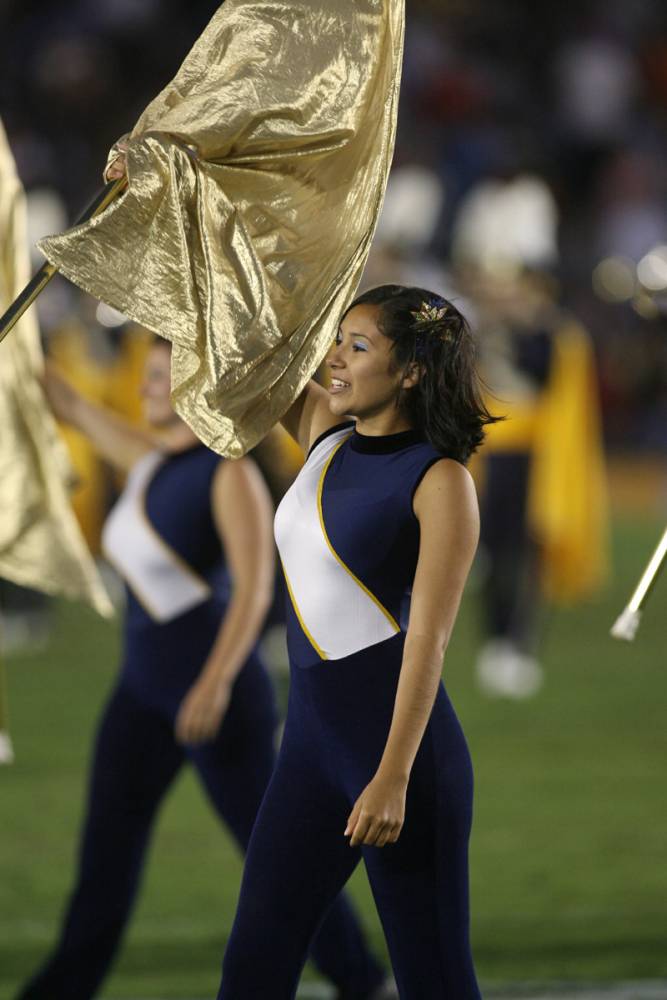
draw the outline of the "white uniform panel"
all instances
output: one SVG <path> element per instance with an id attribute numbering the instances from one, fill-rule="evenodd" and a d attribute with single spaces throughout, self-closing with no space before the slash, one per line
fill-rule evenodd
<path id="1" fill-rule="evenodd" d="M 285 495 L 276 512 L 275 535 L 295 611 L 307 636 L 324 659 L 338 659 L 390 638 L 400 630 L 391 617 L 333 553 L 323 530 L 318 505 L 318 489 L 327 464 L 334 451 L 350 434 L 350 428 L 346 427 L 329 435 L 314 448 L 292 486 Z"/>
<path id="2" fill-rule="evenodd" d="M 125 488 L 106 521 L 102 537 L 103 548 L 106 556 L 126 581 L 148 613 L 158 622 L 167 622 L 211 597 L 211 589 L 156 532 L 148 520 L 145 507 L 146 490 L 163 457 L 158 451 L 145 455 L 131 470 Z"/>

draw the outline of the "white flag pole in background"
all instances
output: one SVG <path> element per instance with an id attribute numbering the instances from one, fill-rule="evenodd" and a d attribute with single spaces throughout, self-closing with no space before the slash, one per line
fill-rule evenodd
<path id="1" fill-rule="evenodd" d="M 640 623 L 641 613 L 650 592 L 658 577 L 667 557 L 667 528 L 663 534 L 642 575 L 627 605 L 617 619 L 611 630 L 612 637 L 628 641 L 632 641 L 635 637 Z"/>

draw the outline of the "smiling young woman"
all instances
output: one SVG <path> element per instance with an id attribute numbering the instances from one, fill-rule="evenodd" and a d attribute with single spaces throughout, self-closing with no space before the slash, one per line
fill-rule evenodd
<path id="1" fill-rule="evenodd" d="M 470 330 L 455 306 L 423 289 L 384 286 L 359 297 L 344 316 L 327 360 L 332 380 L 328 391 L 312 381 L 283 421 L 308 454 L 305 465 L 277 511 L 275 531 L 289 592 L 288 645 L 292 671 L 288 715 L 278 763 L 253 830 L 235 924 L 225 958 L 219 1000 L 269 996 L 278 1000 L 292 999 L 310 940 L 332 900 L 363 856 L 386 937 L 400 995 L 407 1000 L 476 1000 L 479 996 L 469 945 L 467 848 L 472 814 L 472 771 L 465 739 L 441 681 L 442 664 L 478 539 L 478 513 L 474 487 L 464 464 L 483 438 L 483 426 L 493 420 L 481 402 Z M 406 597 L 411 593 L 409 616 L 404 620 Z"/>

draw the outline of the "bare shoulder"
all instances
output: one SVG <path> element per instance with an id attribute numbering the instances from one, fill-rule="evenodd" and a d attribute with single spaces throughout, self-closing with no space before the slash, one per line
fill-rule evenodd
<path id="1" fill-rule="evenodd" d="M 214 471 L 211 487 L 211 500 L 213 513 L 217 524 L 225 532 L 230 531 L 239 533 L 242 524 L 254 524 L 256 529 L 266 523 L 271 524 L 273 510 L 269 490 L 257 465 L 252 458 L 246 456 L 236 460 L 221 460 Z"/>
<path id="2" fill-rule="evenodd" d="M 446 508 L 448 515 L 457 513 L 466 520 L 473 519 L 477 524 L 479 519 L 477 495 L 475 485 L 471 475 L 465 467 L 455 460 L 448 458 L 442 458 L 432 464 L 423 477 L 415 493 L 412 507 L 419 521 L 433 512 L 440 512 Z"/>
<path id="3" fill-rule="evenodd" d="M 257 487 L 258 482 L 263 482 L 258 468 L 253 459 L 247 456 L 237 459 L 220 459 L 213 474 L 212 489 L 214 496 L 220 497 L 235 490 L 251 489 Z"/>

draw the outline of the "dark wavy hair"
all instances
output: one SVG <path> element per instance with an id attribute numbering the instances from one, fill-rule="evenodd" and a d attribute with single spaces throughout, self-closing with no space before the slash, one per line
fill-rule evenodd
<path id="1" fill-rule="evenodd" d="M 476 369 L 476 348 L 470 328 L 465 318 L 451 302 L 425 289 L 395 285 L 384 285 L 369 290 L 358 296 L 346 311 L 345 315 L 356 306 L 371 305 L 379 307 L 377 325 L 381 332 L 393 342 L 392 351 L 394 368 L 407 374 L 417 365 L 420 371 L 420 379 L 414 387 L 400 390 L 397 399 L 397 406 L 404 408 L 412 422 L 438 451 L 465 464 L 484 439 L 484 427 L 501 419 L 490 414 L 483 400 L 481 380 Z"/>

